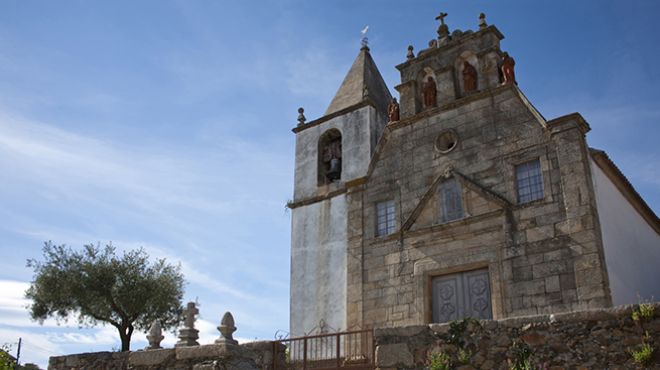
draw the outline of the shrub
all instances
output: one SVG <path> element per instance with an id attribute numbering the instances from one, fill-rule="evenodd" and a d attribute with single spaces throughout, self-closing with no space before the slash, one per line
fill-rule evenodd
<path id="1" fill-rule="evenodd" d="M 447 370 L 451 369 L 451 360 L 449 355 L 443 352 L 434 352 L 429 354 L 428 359 L 428 370 Z"/>

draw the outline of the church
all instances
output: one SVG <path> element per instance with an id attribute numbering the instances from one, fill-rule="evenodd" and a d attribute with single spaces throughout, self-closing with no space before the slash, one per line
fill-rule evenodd
<path id="1" fill-rule="evenodd" d="M 516 83 L 514 58 L 501 49 L 502 33 L 481 14 L 476 31 L 450 31 L 441 12 L 436 37 L 418 53 L 410 46 L 405 60 L 397 66 L 402 82 L 395 87 L 400 99 L 392 97 L 365 42 L 323 117 L 307 122 L 301 108 L 298 124 L 293 130 L 296 136 L 294 198 L 288 205 L 292 212 L 290 334 L 295 337 L 321 332 L 446 322 L 467 317 L 490 319 L 608 307 L 660 297 L 660 221 L 604 151 L 590 147 L 586 141 L 590 126 L 578 112 L 547 120 L 533 105 Z"/>

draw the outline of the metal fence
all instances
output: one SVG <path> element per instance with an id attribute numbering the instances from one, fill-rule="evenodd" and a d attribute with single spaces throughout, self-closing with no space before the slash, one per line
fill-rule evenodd
<path id="1" fill-rule="evenodd" d="M 278 340 L 273 343 L 273 370 L 302 370 L 313 369 L 317 370 L 344 369 L 374 369 L 374 346 L 372 330 L 355 331 L 316 335 Z"/>

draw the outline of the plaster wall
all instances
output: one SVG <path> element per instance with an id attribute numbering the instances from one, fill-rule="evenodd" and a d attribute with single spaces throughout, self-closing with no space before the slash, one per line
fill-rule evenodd
<path id="1" fill-rule="evenodd" d="M 621 193 L 594 161 L 590 160 L 603 242 L 612 298 L 614 305 L 636 303 L 641 299 L 660 299 L 660 271 L 656 263 L 660 260 L 660 237 Z"/>
<path id="2" fill-rule="evenodd" d="M 319 323 L 322 319 L 332 330 L 344 330 L 346 326 L 346 280 L 347 212 L 346 198 L 344 194 L 292 210 L 291 298 L 290 307 L 290 336 L 300 336 L 319 329 Z"/>
<path id="3" fill-rule="evenodd" d="M 335 117 L 318 125 L 301 130 L 297 135 L 296 142 L 294 201 L 319 195 L 319 192 L 328 191 L 323 187 L 319 187 L 317 175 L 318 165 L 318 142 L 323 133 L 334 128 L 340 130 L 342 137 L 342 173 L 340 181 L 343 183 L 365 175 L 368 168 L 372 150 L 377 141 L 377 137 L 382 130 L 382 119 L 377 119 L 376 110 L 370 106 L 366 106 L 341 116 Z"/>

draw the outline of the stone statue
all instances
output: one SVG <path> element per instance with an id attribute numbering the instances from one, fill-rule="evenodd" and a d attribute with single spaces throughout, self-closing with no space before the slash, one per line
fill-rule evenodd
<path id="1" fill-rule="evenodd" d="M 239 343 L 233 339 L 232 335 L 236 330 L 234 319 L 230 312 L 226 312 L 223 316 L 221 320 L 220 326 L 217 327 L 221 334 L 220 338 L 214 341 L 218 344 L 237 345 Z"/>
<path id="2" fill-rule="evenodd" d="M 399 121 L 400 117 L 399 105 L 396 98 L 392 98 L 392 100 L 388 106 L 388 113 L 389 121 L 387 122 L 394 122 Z"/>
<path id="3" fill-rule="evenodd" d="M 511 84 L 517 84 L 515 77 L 515 73 L 514 69 L 515 65 L 515 60 L 511 57 L 505 52 L 502 58 L 502 63 L 501 68 L 503 80 L 502 85 Z"/>
<path id="4" fill-rule="evenodd" d="M 437 100 L 436 102 L 437 95 L 437 90 L 435 80 L 430 75 L 422 86 L 422 90 L 424 102 L 424 107 L 437 107 Z"/>
<path id="5" fill-rule="evenodd" d="M 465 93 L 477 91 L 477 71 L 475 67 L 471 65 L 468 61 L 464 61 L 462 74 L 463 76 L 463 85 Z"/>
<path id="6" fill-rule="evenodd" d="M 160 322 L 157 320 L 152 324 L 146 337 L 149 344 L 146 348 L 148 350 L 155 349 L 159 349 L 161 348 L 160 344 L 164 337 L 162 334 L 162 328 Z"/>

